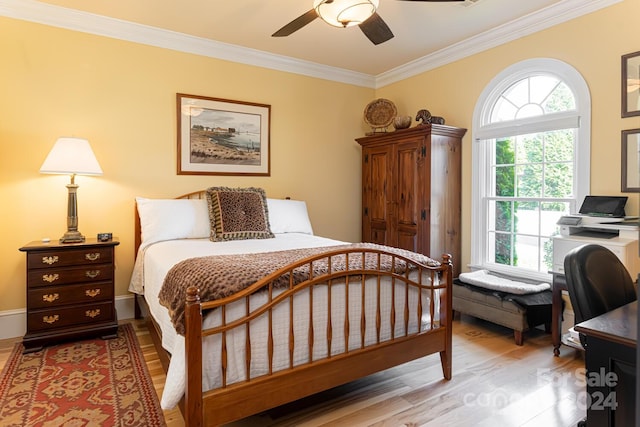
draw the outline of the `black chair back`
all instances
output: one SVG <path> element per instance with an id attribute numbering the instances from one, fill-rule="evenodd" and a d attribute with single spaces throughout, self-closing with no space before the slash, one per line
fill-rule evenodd
<path id="1" fill-rule="evenodd" d="M 576 324 L 600 315 L 633 301 L 637 299 L 636 289 L 633 281 L 624 265 L 612 251 L 600 245 L 594 244 L 588 244 L 573 249 L 566 256 L 564 260 L 565 275 L 570 299 L 574 311 Z"/>

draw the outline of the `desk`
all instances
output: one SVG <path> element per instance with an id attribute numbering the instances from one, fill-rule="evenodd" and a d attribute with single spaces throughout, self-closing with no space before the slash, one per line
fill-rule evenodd
<path id="1" fill-rule="evenodd" d="M 585 244 L 597 244 L 603 246 L 613 252 L 625 266 L 632 277 L 637 277 L 640 272 L 640 257 L 638 257 L 638 249 L 637 228 L 630 228 L 624 227 L 619 229 L 619 236 L 611 238 L 600 238 L 587 235 L 576 234 L 565 236 L 556 236 L 552 237 L 553 250 L 551 275 L 552 273 L 552 293 L 553 297 L 552 306 L 552 336 L 553 352 L 555 356 L 559 356 L 562 340 L 561 327 L 563 310 L 562 297 L 562 291 L 567 289 L 566 280 L 564 274 L 564 258 L 569 251 Z"/>
<path id="2" fill-rule="evenodd" d="M 637 300 L 612 311 L 578 324 L 575 329 L 586 336 L 586 350 L 585 357 L 587 373 L 587 392 L 592 401 L 587 409 L 587 427 L 619 426 L 635 426 L 636 367 L 636 350 L 638 323 L 637 318 Z"/>

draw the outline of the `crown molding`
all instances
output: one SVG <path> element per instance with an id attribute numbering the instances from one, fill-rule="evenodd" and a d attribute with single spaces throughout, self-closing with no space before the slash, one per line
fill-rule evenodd
<path id="1" fill-rule="evenodd" d="M 12 18 L 102 36 L 173 50 L 260 67 L 371 88 L 375 87 L 375 76 L 297 59 L 290 57 L 211 40 L 140 24 L 30 0 L 0 0 L 0 16 Z"/>
<path id="2" fill-rule="evenodd" d="M 405 79 L 495 47 L 582 16 L 623 1 L 624 0 L 564 0 L 539 11 L 535 12 L 462 41 L 376 76 L 376 89 Z"/>
<path id="3" fill-rule="evenodd" d="M 354 85 L 376 89 L 436 68 L 559 24 L 617 3 L 624 0 L 564 0 L 546 8 L 452 45 L 448 47 L 375 76 L 288 57 L 157 28 L 44 3 L 33 0 L 0 0 L 0 16 L 22 20 L 102 36 L 229 61 Z"/>

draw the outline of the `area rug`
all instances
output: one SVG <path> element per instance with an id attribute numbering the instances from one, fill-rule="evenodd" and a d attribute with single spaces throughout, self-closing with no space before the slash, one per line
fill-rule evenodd
<path id="1" fill-rule="evenodd" d="M 119 327 L 117 338 L 103 340 L 99 338 L 56 345 L 28 354 L 22 354 L 23 346 L 17 343 L 0 376 L 0 426 L 146 426 L 153 427 L 166 425 L 152 381 L 132 325 L 124 324 Z"/>

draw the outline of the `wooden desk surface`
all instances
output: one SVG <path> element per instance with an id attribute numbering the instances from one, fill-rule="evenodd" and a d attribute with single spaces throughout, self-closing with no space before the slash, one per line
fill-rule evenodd
<path id="1" fill-rule="evenodd" d="M 638 324 L 637 319 L 638 305 L 637 301 L 630 303 L 602 315 L 580 323 L 575 326 L 575 330 L 583 334 L 635 348 L 637 341 L 637 335 Z"/>

